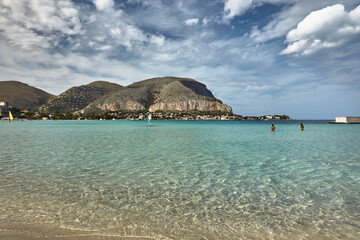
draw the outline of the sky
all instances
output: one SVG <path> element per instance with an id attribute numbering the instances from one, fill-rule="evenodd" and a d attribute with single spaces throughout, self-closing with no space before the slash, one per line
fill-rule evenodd
<path id="1" fill-rule="evenodd" d="M 125 86 L 134 82 L 154 77 L 171 76 L 192 78 L 205 84 L 216 97 L 232 107 L 234 113 L 249 116 L 257 116 L 271 114 L 287 114 L 294 119 L 333 119 L 337 116 L 360 116 L 360 0 L 331 1 L 293 0 L 88 0 L 0 0 L 0 81 L 17 80 L 57 95 L 73 86 L 77 86 L 100 80 L 113 82 Z"/>

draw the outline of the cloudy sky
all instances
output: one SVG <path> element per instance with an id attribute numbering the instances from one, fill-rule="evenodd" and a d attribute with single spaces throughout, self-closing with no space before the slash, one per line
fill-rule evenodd
<path id="1" fill-rule="evenodd" d="M 54 94 L 59 94 L 72 86 L 82 85 L 98 80 L 111 81 L 125 86 L 133 82 L 153 77 L 164 76 L 191 77 L 207 85 L 217 98 L 232 106 L 235 113 L 245 115 L 286 114 L 298 119 L 332 119 L 336 116 L 360 116 L 360 0 L 327 1 L 300 0 L 95 0 L 0 0 L 0 81 L 15 80 L 24 82 Z"/>

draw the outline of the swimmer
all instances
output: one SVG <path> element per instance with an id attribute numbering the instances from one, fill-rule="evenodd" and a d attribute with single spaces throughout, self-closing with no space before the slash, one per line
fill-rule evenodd
<path id="1" fill-rule="evenodd" d="M 305 130 L 304 129 L 304 127 L 302 123 L 301 123 L 299 128 L 300 128 L 301 131 Z"/>
<path id="2" fill-rule="evenodd" d="M 274 124 L 272 124 L 271 129 L 271 131 L 275 131 L 275 127 Z"/>

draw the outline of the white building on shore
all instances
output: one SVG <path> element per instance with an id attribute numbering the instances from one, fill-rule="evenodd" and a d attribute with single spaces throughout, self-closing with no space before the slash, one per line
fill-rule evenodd
<path id="1" fill-rule="evenodd" d="M 335 122 L 331 122 L 334 123 L 341 123 L 345 124 L 360 123 L 360 117 L 336 117 L 336 118 Z"/>

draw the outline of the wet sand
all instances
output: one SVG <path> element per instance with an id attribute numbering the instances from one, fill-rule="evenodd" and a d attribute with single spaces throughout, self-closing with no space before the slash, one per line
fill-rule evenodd
<path id="1" fill-rule="evenodd" d="M 147 238 L 139 237 L 125 236 L 121 237 L 99 236 L 92 236 L 84 235 L 86 236 L 81 235 L 71 236 L 53 236 L 35 237 L 21 233 L 11 232 L 0 232 L 0 240 L 49 240 L 53 239 L 62 240 L 129 240 L 127 239 L 136 240 L 142 240 L 157 239 L 155 238 Z"/>
<path id="2" fill-rule="evenodd" d="M 57 235 L 51 236 L 53 235 L 47 236 L 34 236 L 20 232 L 4 231 L 0 230 L 0 240 L 50 240 L 54 239 L 61 240 L 131 240 L 139 240 L 160 239 L 168 239 L 166 238 L 154 238 L 150 237 L 132 236 L 96 236 L 92 235 L 75 233 L 67 235 Z"/>
<path id="3" fill-rule="evenodd" d="M 136 236 L 132 235 L 126 236 L 118 236 L 110 234 L 100 234 L 96 232 L 88 231 L 83 231 L 63 229 L 56 227 L 42 225 L 21 223 L 3 224 L 0 223 L 0 240 L 50 240 L 54 239 L 61 240 L 121 240 L 129 240 L 127 239 L 136 240 L 163 239 L 169 239 L 165 237 Z"/>

